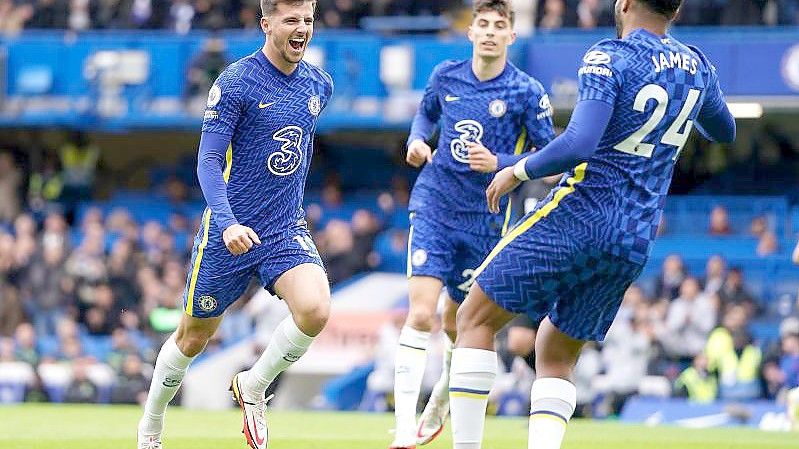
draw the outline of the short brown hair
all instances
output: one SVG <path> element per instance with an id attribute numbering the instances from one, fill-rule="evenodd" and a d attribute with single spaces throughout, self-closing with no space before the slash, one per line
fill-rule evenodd
<path id="1" fill-rule="evenodd" d="M 515 14 L 508 0 L 475 0 L 473 8 L 473 19 L 480 13 L 488 11 L 496 11 L 500 16 L 507 18 L 513 25 L 515 17 Z"/>
<path id="2" fill-rule="evenodd" d="M 309 1 L 313 4 L 314 10 L 316 9 L 317 0 L 260 0 L 260 5 L 262 14 L 264 17 L 272 15 L 276 10 L 279 3 L 286 3 L 294 5 L 303 4 Z"/>

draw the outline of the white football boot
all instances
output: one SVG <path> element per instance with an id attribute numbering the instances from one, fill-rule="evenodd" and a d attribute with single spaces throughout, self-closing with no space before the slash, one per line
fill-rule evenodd
<path id="1" fill-rule="evenodd" d="M 266 449 L 268 442 L 268 429 L 265 415 L 268 402 L 273 396 L 252 402 L 244 400 L 241 389 L 242 377 L 247 372 L 240 372 L 233 377 L 230 389 L 232 392 L 234 400 L 238 403 L 243 413 L 243 428 L 242 433 L 244 434 L 248 444 L 253 449 Z"/>

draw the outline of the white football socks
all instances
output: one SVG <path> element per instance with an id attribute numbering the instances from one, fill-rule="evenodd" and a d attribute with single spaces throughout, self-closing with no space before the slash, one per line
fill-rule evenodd
<path id="1" fill-rule="evenodd" d="M 142 418 L 139 423 L 139 432 L 145 435 L 154 435 L 162 432 L 164 415 L 168 404 L 174 397 L 181 384 L 187 369 L 194 357 L 185 356 L 175 343 L 174 333 L 163 345 L 157 357 L 156 363 Z"/>
<path id="2" fill-rule="evenodd" d="M 314 338 L 303 333 L 294 322 L 292 316 L 287 316 L 278 326 L 275 330 L 266 349 L 249 371 L 242 384 L 242 393 L 245 400 L 249 402 L 254 402 L 263 398 L 267 388 L 281 372 L 285 370 L 304 355 Z"/>
<path id="3" fill-rule="evenodd" d="M 483 437 L 485 416 L 488 399 L 488 394 L 493 385 L 497 369 L 497 358 L 495 352 L 481 349 L 465 348 L 458 348 L 453 351 L 451 365 L 449 393 L 454 449 L 480 449 Z"/>
<path id="4" fill-rule="evenodd" d="M 528 449 L 560 449 L 566 431 L 566 427 L 574 412 L 576 405 L 576 388 L 572 383 L 564 379 L 551 377 L 552 378 L 540 378 L 534 381 L 531 391 L 531 404 L 529 424 Z"/>
<path id="5" fill-rule="evenodd" d="M 396 438 L 403 440 L 408 439 L 413 440 L 416 430 L 416 411 L 427 358 L 426 352 L 431 333 L 417 330 L 406 325 L 400 330 L 399 345 L 396 353 L 395 364 L 394 395 L 396 427 Z"/>

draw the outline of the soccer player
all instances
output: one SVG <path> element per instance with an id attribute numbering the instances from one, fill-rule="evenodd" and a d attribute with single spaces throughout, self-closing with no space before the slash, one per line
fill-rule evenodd
<path id="1" fill-rule="evenodd" d="M 244 435 L 252 449 L 261 449 L 267 446 L 266 405 L 265 390 L 277 375 L 299 359 L 323 328 L 329 315 L 330 293 L 326 274 L 303 217 L 302 201 L 317 119 L 332 94 L 332 79 L 324 71 L 301 60 L 313 33 L 316 1 L 261 0 L 262 18 L 260 24 L 267 38 L 262 48 L 232 64 L 221 74 L 210 90 L 202 127 L 197 172 L 207 205 L 194 245 L 190 270 L 184 294 L 185 313 L 176 331 L 164 344 L 158 356 L 143 416 L 138 427 L 138 449 L 160 449 L 165 407 L 174 396 L 190 363 L 203 349 L 220 324 L 224 310 L 242 294 L 253 276 L 257 276 L 264 287 L 286 301 L 291 313 L 276 329 L 266 350 L 250 370 L 239 373 L 233 378 L 231 389 L 244 414 Z"/>
<path id="2" fill-rule="evenodd" d="M 497 217 L 489 213 L 484 202 L 484 192 L 494 172 L 517 163 L 532 143 L 540 148 L 554 137 L 549 99 L 540 83 L 507 61 L 508 46 L 514 42 L 513 13 L 507 0 L 482 0 L 474 2 L 473 19 L 467 36 L 473 43 L 472 59 L 458 61 L 448 60 L 434 67 L 421 104 L 413 121 L 407 147 L 407 162 L 416 168 L 426 163 L 416 182 L 410 200 L 411 220 L 408 261 L 410 308 L 405 325 L 401 331 L 395 365 L 395 399 L 396 433 L 390 448 L 409 448 L 429 442 L 440 433 L 449 410 L 448 389 L 449 360 L 455 336 L 455 311 L 468 290 L 474 270 L 498 241 L 510 218 L 510 203 L 504 200 L 505 216 Z M 426 361 L 426 350 L 435 319 L 438 300 L 444 286 L 446 295 L 442 322 L 448 340 L 442 374 L 423 413 L 417 430 L 416 408 Z M 436 125 L 441 129 L 437 149 L 434 153 L 425 141 L 430 138 Z"/>
<path id="3" fill-rule="evenodd" d="M 567 171 L 556 190 L 502 239 L 477 270 L 475 281 L 457 316 L 458 341 L 451 360 L 450 394 L 454 447 L 458 449 L 480 449 L 487 398 L 495 377 L 496 356 L 493 350 L 493 335 L 516 314 L 525 313 L 535 321 L 543 318 L 536 338 L 536 379 L 532 387 L 528 448 L 559 449 L 575 407 L 576 390 L 569 380 L 581 348 L 587 340 L 603 340 L 618 310 L 625 290 L 641 272 L 654 239 L 676 160 L 695 124 L 706 137 L 721 142 L 733 142 L 736 125 L 724 102 L 715 70 L 699 49 L 677 41 L 666 33 L 682 0 L 617 0 L 614 6 L 619 39 L 601 41 L 588 51 L 579 70 L 579 98 L 566 131 L 544 148 L 496 174 L 486 192 L 489 209 L 498 213 L 501 196 L 515 188 L 521 181 Z"/>

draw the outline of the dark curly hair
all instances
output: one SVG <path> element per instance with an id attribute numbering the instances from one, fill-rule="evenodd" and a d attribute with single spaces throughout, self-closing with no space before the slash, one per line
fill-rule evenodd
<path id="1" fill-rule="evenodd" d="M 473 18 L 477 16 L 480 13 L 488 11 L 495 11 L 503 17 L 507 18 L 513 25 L 515 17 L 514 12 L 508 0 L 475 0 L 473 7 Z"/>
<path id="2" fill-rule="evenodd" d="M 682 3 L 682 0 L 636 0 L 643 4 L 652 11 L 671 19 L 675 16 Z"/>

